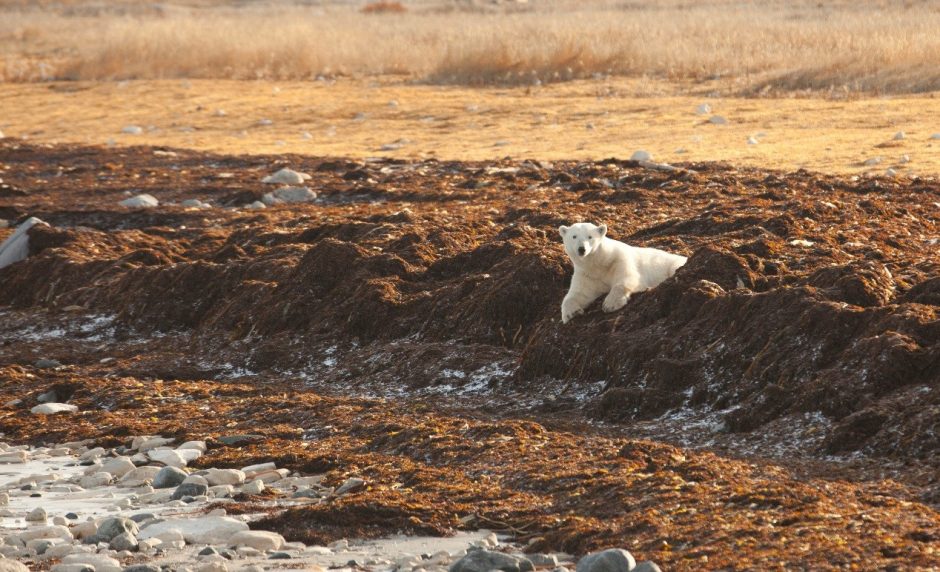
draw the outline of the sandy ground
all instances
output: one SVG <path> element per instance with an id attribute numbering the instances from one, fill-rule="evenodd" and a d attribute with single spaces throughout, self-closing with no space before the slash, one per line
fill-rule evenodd
<path id="1" fill-rule="evenodd" d="M 930 138 L 940 131 L 940 100 L 931 95 L 837 100 L 814 98 L 760 99 L 662 95 L 683 92 L 681 87 L 649 81 L 603 79 L 537 87 L 476 89 L 419 85 L 387 78 L 380 80 L 355 80 L 291 82 L 189 81 L 138 81 L 107 83 L 0 84 L 0 129 L 9 137 L 26 137 L 33 141 L 128 145 L 153 144 L 230 153 L 297 153 L 326 156 L 386 156 L 470 160 L 500 158 L 576 159 L 627 158 L 637 149 L 646 149 L 659 161 L 728 161 L 738 165 L 857 174 L 882 173 L 890 166 L 902 174 L 940 174 L 940 140 Z M 708 122 L 712 114 L 724 116 L 729 123 L 720 126 Z M 139 125 L 144 131 L 136 135 L 121 132 L 128 125 Z M 695 108 L 708 102 L 713 113 L 699 116 Z M 864 165 L 865 160 L 881 157 L 877 165 Z M 893 140 L 899 131 L 905 132 L 904 140 Z"/>

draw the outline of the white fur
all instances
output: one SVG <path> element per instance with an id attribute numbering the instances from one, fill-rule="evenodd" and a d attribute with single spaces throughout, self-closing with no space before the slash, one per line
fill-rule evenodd
<path id="1" fill-rule="evenodd" d="M 564 242 L 565 249 L 574 266 L 574 273 L 569 291 L 562 302 L 562 322 L 566 323 L 600 296 L 606 294 L 602 307 L 605 312 L 612 312 L 624 307 L 632 293 L 648 290 L 658 285 L 673 275 L 677 269 L 686 263 L 687 258 L 656 249 L 634 247 L 606 237 L 607 228 L 604 224 L 597 226 L 590 223 L 579 223 L 571 226 L 561 226 L 559 230 Z"/>

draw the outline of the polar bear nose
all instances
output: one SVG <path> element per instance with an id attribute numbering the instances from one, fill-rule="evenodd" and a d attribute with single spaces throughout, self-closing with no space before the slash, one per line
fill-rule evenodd
<path id="1" fill-rule="evenodd" d="M 578 249 L 578 251 L 579 255 L 583 256 L 585 253 L 585 247 L 581 246 Z"/>

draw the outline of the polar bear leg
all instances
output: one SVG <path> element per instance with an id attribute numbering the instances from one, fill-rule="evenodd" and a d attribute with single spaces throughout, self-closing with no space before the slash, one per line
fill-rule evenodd
<path id="1" fill-rule="evenodd" d="M 570 288 L 562 303 L 562 322 L 566 323 L 575 316 L 583 312 L 583 309 L 603 294 L 603 290 L 585 280 L 576 273 L 572 279 Z"/>
<path id="2" fill-rule="evenodd" d="M 605 298 L 602 307 L 603 311 L 608 312 L 612 312 L 620 309 L 624 307 L 628 301 L 631 293 L 639 289 L 639 281 L 635 275 L 630 274 L 615 282 L 608 294 Z"/>

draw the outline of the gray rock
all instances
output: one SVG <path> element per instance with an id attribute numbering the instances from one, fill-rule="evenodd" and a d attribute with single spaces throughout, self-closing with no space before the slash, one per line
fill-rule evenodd
<path id="1" fill-rule="evenodd" d="M 218 438 L 218 441 L 224 445 L 229 446 L 237 446 L 264 441 L 264 436 L 255 434 L 242 434 L 240 435 L 223 436 Z"/>
<path id="2" fill-rule="evenodd" d="M 317 490 L 312 488 L 307 489 L 299 490 L 292 494 L 292 498 L 310 498 L 317 499 L 321 498 L 322 494 Z"/>
<path id="3" fill-rule="evenodd" d="M 38 507 L 26 515 L 25 520 L 28 522 L 45 522 L 47 519 L 47 513 L 43 507 Z"/>
<path id="4" fill-rule="evenodd" d="M 70 512 L 65 515 L 66 520 L 67 519 L 72 520 L 76 520 L 79 518 L 77 514 L 73 512 Z"/>
<path id="5" fill-rule="evenodd" d="M 153 513 L 141 513 L 130 516 L 130 519 L 139 524 L 157 518 Z"/>
<path id="6" fill-rule="evenodd" d="M 712 124 L 719 125 L 723 125 L 728 123 L 728 121 L 725 117 L 718 115 L 713 115 L 708 121 Z"/>
<path id="7" fill-rule="evenodd" d="M 306 187 L 286 187 L 277 189 L 273 192 L 273 196 L 281 201 L 288 203 L 299 203 L 312 201 L 317 198 L 317 194 Z"/>
<path id="8" fill-rule="evenodd" d="M 44 403 L 31 408 L 31 413 L 39 415 L 51 415 L 64 412 L 69 413 L 77 412 L 78 407 L 74 405 L 61 403 Z"/>
<path id="9" fill-rule="evenodd" d="M 645 561 L 638 564 L 631 572 L 661 572 L 660 568 L 655 562 L 651 561 Z"/>
<path id="10" fill-rule="evenodd" d="M 127 533 L 134 536 L 138 535 L 139 529 L 138 524 L 134 521 L 128 518 L 118 517 L 110 517 L 101 522 L 95 535 L 99 542 L 108 542 L 120 535 Z"/>
<path id="11" fill-rule="evenodd" d="M 161 572 L 161 568 L 157 566 L 148 564 L 138 564 L 133 566 L 125 567 L 121 572 Z"/>
<path id="12" fill-rule="evenodd" d="M 179 500 L 185 497 L 194 497 L 208 495 L 208 486 L 201 483 L 188 482 L 179 485 L 171 496 L 171 500 Z"/>
<path id="13" fill-rule="evenodd" d="M 550 567 L 554 568 L 558 567 L 558 560 L 555 555 L 547 554 L 529 554 L 528 557 L 536 567 Z"/>
<path id="14" fill-rule="evenodd" d="M 364 486 L 366 482 L 362 479 L 353 477 L 348 479 L 333 493 L 337 496 L 339 496 L 346 493 L 360 488 Z"/>
<path id="15" fill-rule="evenodd" d="M 176 487 L 182 483 L 188 476 L 186 472 L 178 468 L 174 467 L 166 466 L 159 471 L 154 478 L 152 485 L 155 489 Z"/>
<path id="16" fill-rule="evenodd" d="M 62 367 L 62 363 L 56 360 L 43 358 L 38 360 L 34 363 L 34 367 L 41 369 L 50 369 L 55 368 Z M 55 401 L 55 399 L 51 399 L 48 401 Z M 53 391 L 52 393 L 53 397 L 55 395 Z"/>
<path id="17" fill-rule="evenodd" d="M 576 571 L 579 572 L 630 572 L 635 568 L 636 564 L 632 555 L 625 550 L 619 549 L 610 549 L 586 555 L 578 561 Z"/>
<path id="18" fill-rule="evenodd" d="M 28 567 L 21 563 L 11 559 L 5 559 L 0 560 L 0 572 L 30 572 Z"/>
<path id="19" fill-rule="evenodd" d="M 630 159 L 633 161 L 652 161 L 652 156 L 648 151 L 642 150 L 636 150 L 632 155 Z"/>
<path id="20" fill-rule="evenodd" d="M 32 227 L 40 224 L 48 226 L 44 221 L 34 217 L 30 217 L 18 226 L 16 230 L 5 240 L 0 245 L 0 269 L 26 258 L 29 254 L 28 241 L 28 232 Z"/>
<path id="21" fill-rule="evenodd" d="M 127 532 L 114 536 L 110 543 L 110 548 L 117 551 L 129 551 L 134 552 L 138 550 L 138 542 L 135 536 Z"/>
<path id="22" fill-rule="evenodd" d="M 214 548 L 210 546 L 207 546 L 199 552 L 198 551 L 198 556 L 207 556 L 216 555 L 220 553 Z"/>
<path id="23" fill-rule="evenodd" d="M 54 389 L 47 392 L 39 395 L 36 399 L 41 403 L 56 402 L 58 401 L 58 397 Z"/>
<path id="24" fill-rule="evenodd" d="M 269 559 L 291 559 L 292 557 L 291 555 L 285 552 L 275 552 L 269 556 Z"/>
<path id="25" fill-rule="evenodd" d="M 133 208 L 151 208 L 159 205 L 159 201 L 150 194 L 144 193 L 121 201 L 118 203 L 122 206 Z"/>
<path id="26" fill-rule="evenodd" d="M 452 564 L 449 568 L 449 572 L 489 572 L 495 570 L 500 570 L 504 572 L 531 572 L 534 568 L 533 563 L 526 558 L 508 554 L 481 549 L 476 549 L 469 552 L 463 557 Z"/>

